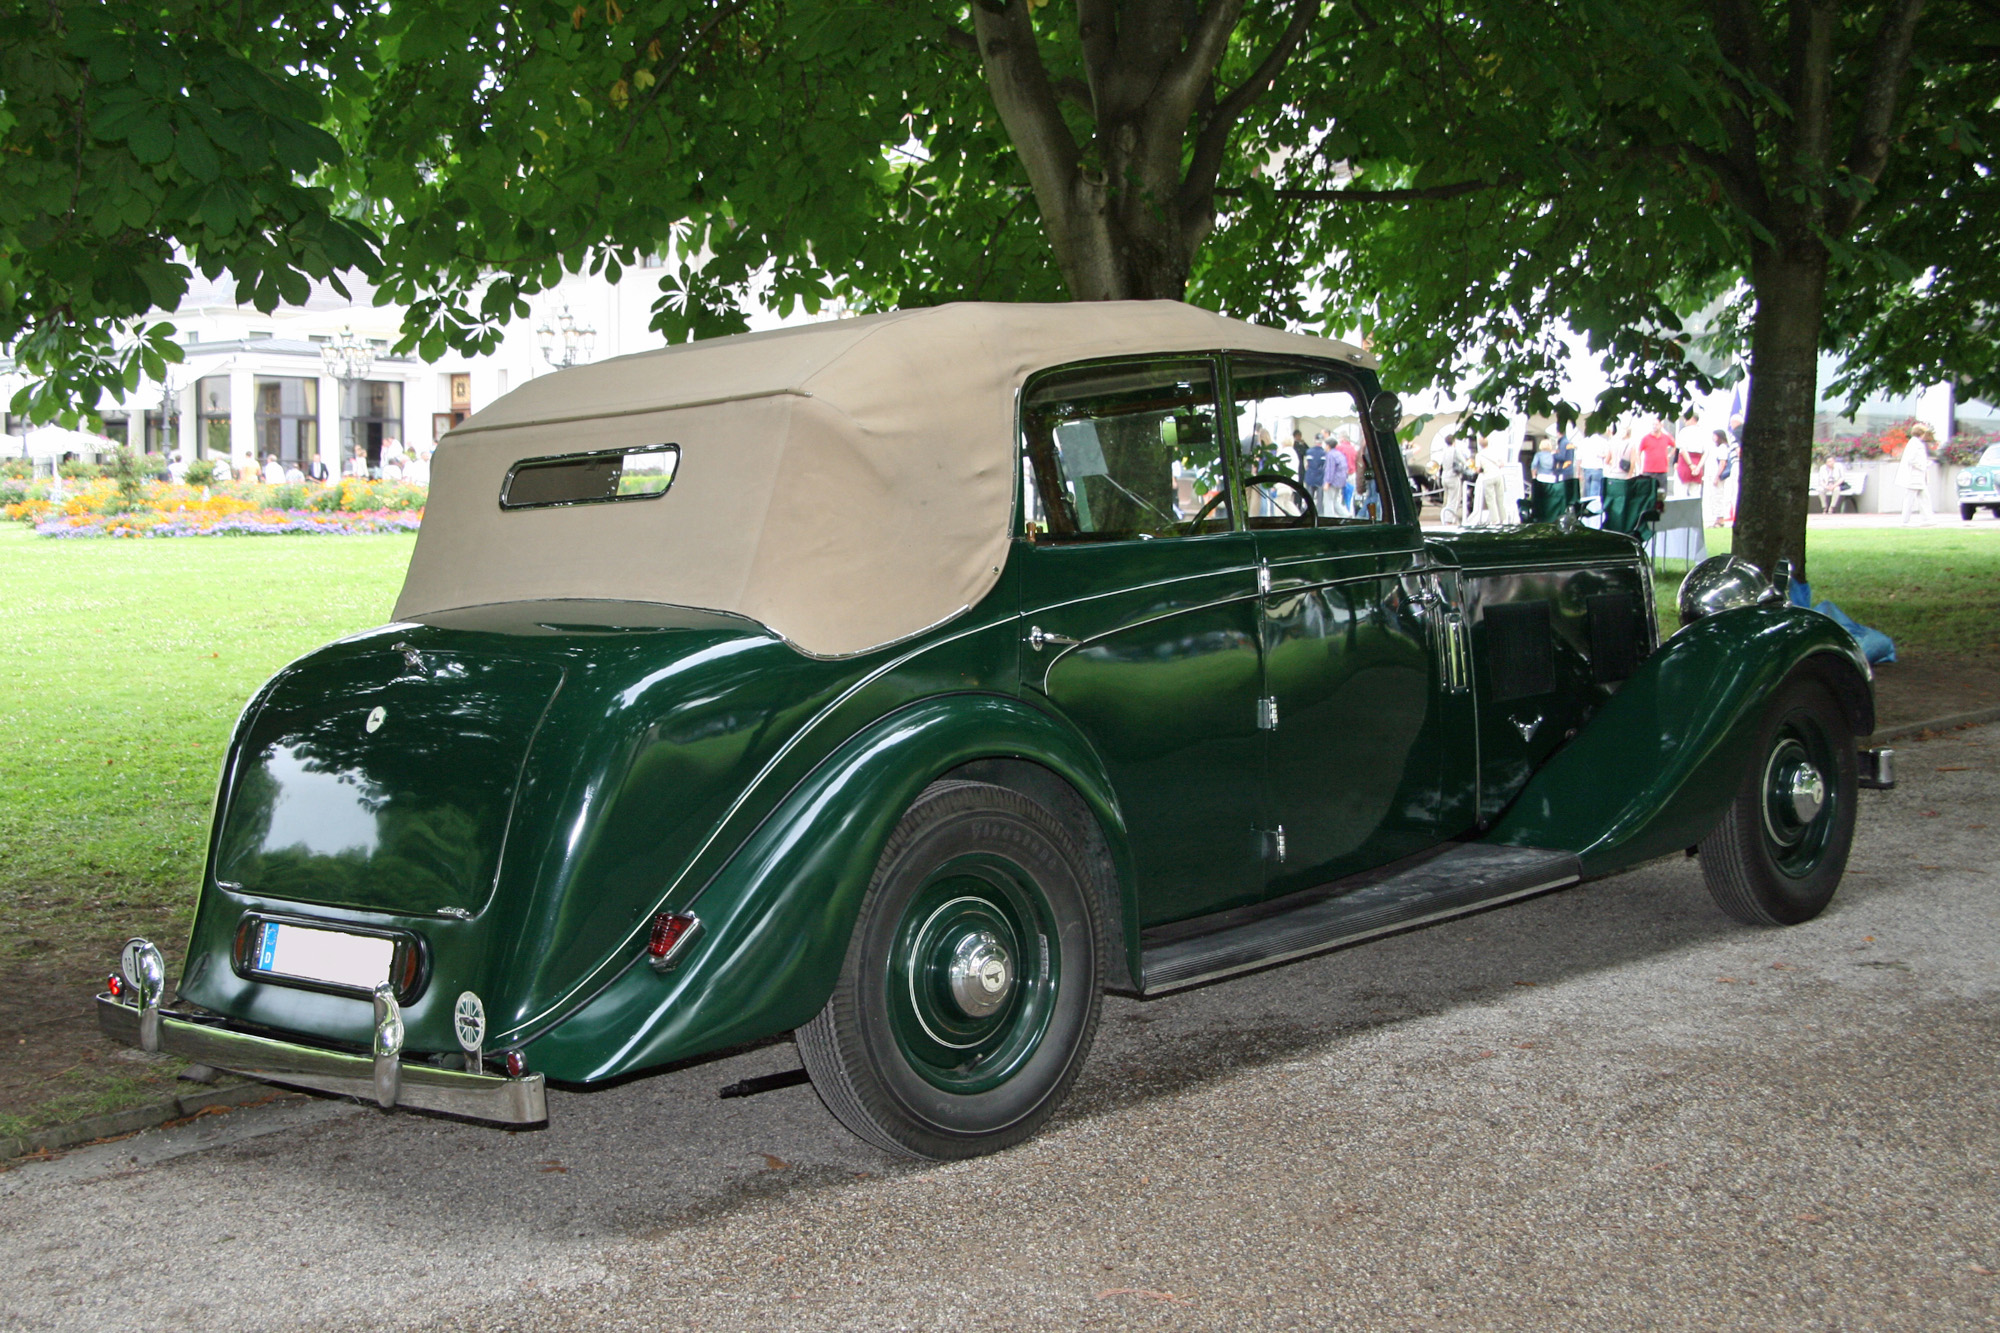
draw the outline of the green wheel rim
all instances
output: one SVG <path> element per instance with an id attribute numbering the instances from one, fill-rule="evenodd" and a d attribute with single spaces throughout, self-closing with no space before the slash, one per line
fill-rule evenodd
<path id="1" fill-rule="evenodd" d="M 1791 878 L 1806 878 L 1823 862 L 1841 815 L 1838 759 L 1831 739 L 1812 717 L 1794 715 L 1780 726 L 1765 765 L 1761 787 L 1761 806 L 1766 845 L 1777 868 Z"/>
<path id="2" fill-rule="evenodd" d="M 983 853 L 955 858 L 938 867 L 913 895 L 897 927 L 886 976 L 889 1023 L 901 1052 L 918 1075 L 940 1090 L 965 1095 L 987 1091 L 1007 1081 L 1033 1057 L 1049 1027 L 1061 978 L 1054 919 L 1046 897 L 1029 872 L 1007 858 Z M 966 992 L 976 1001 L 968 1011 Z M 966 959 L 985 966 L 967 968 Z"/>

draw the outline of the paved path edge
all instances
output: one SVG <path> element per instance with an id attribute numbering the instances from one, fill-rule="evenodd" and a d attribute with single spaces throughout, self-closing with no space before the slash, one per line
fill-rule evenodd
<path id="1" fill-rule="evenodd" d="M 101 1140 L 118 1138 L 214 1110 L 224 1110 L 252 1103 L 300 1095 L 267 1083 L 252 1081 L 221 1088 L 206 1088 L 157 1102 L 0 1139 L 0 1164 L 31 1156 L 61 1151 Z"/>
<path id="2" fill-rule="evenodd" d="M 1870 736 L 1862 739 L 1877 745 L 1893 740 L 1909 738 L 1923 732 L 1934 731 L 1938 732 L 2000 721 L 2000 705 L 1928 720 L 1880 728 Z"/>

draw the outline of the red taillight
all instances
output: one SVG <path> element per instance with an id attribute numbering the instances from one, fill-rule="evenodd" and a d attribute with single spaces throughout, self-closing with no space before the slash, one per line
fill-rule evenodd
<path id="1" fill-rule="evenodd" d="M 662 913 L 654 921 L 647 952 L 655 959 L 665 959 L 695 924 L 696 920 L 691 914 L 683 913 L 670 914 Z"/>
<path id="2" fill-rule="evenodd" d="M 125 989 L 124 979 L 118 973 L 112 973 L 107 976 L 107 991 L 114 999 L 122 997 Z"/>
<path id="3" fill-rule="evenodd" d="M 520 1078 L 525 1074 L 527 1070 L 524 1053 L 520 1050 L 516 1049 L 506 1052 L 504 1064 L 509 1077 Z"/>

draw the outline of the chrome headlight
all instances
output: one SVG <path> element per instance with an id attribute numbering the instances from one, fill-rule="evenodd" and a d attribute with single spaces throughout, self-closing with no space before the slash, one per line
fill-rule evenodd
<path id="1" fill-rule="evenodd" d="M 1723 554 L 1710 557 L 1694 567 L 1683 580 L 1678 593 L 1678 607 L 1683 626 L 1705 617 L 1737 607 L 1771 603 L 1782 599 L 1770 577 L 1750 562 L 1732 554 Z"/>

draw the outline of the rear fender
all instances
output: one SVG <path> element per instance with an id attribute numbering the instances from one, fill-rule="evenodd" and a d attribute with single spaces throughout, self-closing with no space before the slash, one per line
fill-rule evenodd
<path id="1" fill-rule="evenodd" d="M 1534 776 L 1484 840 L 1491 843 L 1564 849 L 1578 853 L 1586 877 L 1608 874 L 1698 843 L 1723 815 L 1747 768 L 1764 703 L 1787 678 L 1804 671 L 1826 681 L 1859 736 L 1874 727 L 1871 673 L 1851 636 L 1835 622 L 1814 612 L 1789 606 L 1754 606 L 1727 611 L 1702 619 L 1666 640 L 1578 735 Z"/>
<path id="2" fill-rule="evenodd" d="M 1016 699 L 986 693 L 927 698 L 883 718 L 842 746 L 794 789 L 687 907 L 700 919 L 704 932 L 675 970 L 664 975 L 638 960 L 576 1011 L 525 1045 L 531 1067 L 559 1080 L 592 1082 L 782 1033 L 807 1022 L 823 1007 L 839 975 L 858 910 L 884 845 L 905 810 L 934 778 L 982 759 L 1018 759 L 1040 765 L 1069 782 L 1102 823 L 1128 897 L 1131 883 L 1123 827 L 1105 774 L 1088 745 L 1061 721 Z"/>

